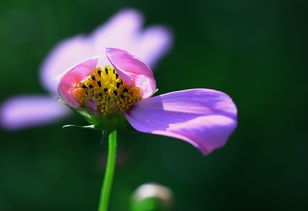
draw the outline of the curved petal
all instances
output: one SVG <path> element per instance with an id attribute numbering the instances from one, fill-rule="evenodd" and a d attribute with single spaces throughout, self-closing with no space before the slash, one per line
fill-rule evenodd
<path id="1" fill-rule="evenodd" d="M 156 26 L 148 28 L 144 31 L 142 30 L 143 18 L 142 14 L 138 11 L 133 9 L 124 9 L 119 12 L 115 15 L 105 24 L 97 28 L 93 33 L 90 38 L 93 40 L 96 53 L 100 55 L 105 55 L 105 48 L 117 48 L 124 49 L 129 52 L 147 62 L 150 66 L 154 66 L 155 63 L 170 49 L 172 41 L 172 34 L 166 27 L 160 26 Z"/>
<path id="2" fill-rule="evenodd" d="M 89 59 L 81 63 L 74 67 L 63 75 L 60 82 L 58 87 L 58 91 L 60 95 L 63 99 L 66 102 L 72 107 L 77 107 L 80 105 L 79 96 L 76 95 L 76 89 L 77 85 L 89 76 L 94 70 L 97 64 L 98 60 L 98 58 L 93 58 L 95 59 Z"/>
<path id="3" fill-rule="evenodd" d="M 1 121 L 0 122 L 2 127 L 6 129 L 14 130 L 27 128 L 35 126 L 39 126 L 53 122 L 58 120 L 66 114 L 68 113 L 68 109 L 60 103 L 55 99 L 50 97 L 44 96 L 28 95 L 30 96 L 18 96 L 10 99 L 1 105 L 0 112 Z"/>
<path id="4" fill-rule="evenodd" d="M 160 26 L 155 26 L 147 29 L 139 35 L 137 46 L 135 51 L 130 51 L 133 53 L 144 60 L 145 61 L 153 68 L 156 62 L 162 57 L 170 50 L 172 43 L 173 37 L 172 39 L 172 34 L 166 27 Z"/>
<path id="5" fill-rule="evenodd" d="M 41 80 L 44 87 L 55 94 L 59 79 L 59 75 L 61 75 L 71 67 L 88 58 L 99 55 L 105 56 L 105 50 L 107 46 L 121 47 L 128 49 L 135 45 L 137 32 L 141 26 L 142 22 L 142 16 L 137 11 L 126 9 L 128 10 L 123 10 L 118 13 L 108 22 L 96 30 L 88 37 L 80 35 L 67 39 L 59 43 L 49 54 L 41 66 Z"/>
<path id="6" fill-rule="evenodd" d="M 107 48 L 106 50 L 107 58 L 117 71 L 124 83 L 128 85 L 134 85 L 142 90 L 142 98 L 146 98 L 150 96 L 155 92 L 156 86 L 156 82 L 154 78 L 153 74 L 149 66 L 134 56 L 123 50 L 115 48 Z"/>
<path id="7" fill-rule="evenodd" d="M 105 51 L 107 47 L 120 48 L 124 49 L 145 60 L 151 65 L 156 62 L 161 56 L 169 50 L 171 39 L 171 33 L 162 27 L 155 27 L 147 29 L 143 32 L 141 29 L 143 21 L 143 17 L 137 10 L 131 9 L 123 9 L 115 15 L 106 23 L 96 29 L 93 33 L 88 36 L 79 35 L 65 40 L 56 45 L 56 46 L 49 54 L 41 66 L 41 80 L 42 84 L 45 88 L 53 93 L 56 93 L 56 88 L 60 79 L 59 75 L 61 75 L 71 67 L 88 58 L 95 56 L 100 56 L 105 57 Z"/>
<path id="8" fill-rule="evenodd" d="M 202 151 L 202 153 L 207 154 L 224 145 L 230 135 L 236 127 L 237 123 L 237 109 L 231 98 L 227 95 L 218 91 L 207 89 L 190 89 L 192 90 L 177 91 L 147 99 L 137 102 L 134 107 L 125 114 L 130 124 L 137 130 L 142 132 L 155 134 L 174 137 L 188 142 Z"/>
<path id="9" fill-rule="evenodd" d="M 139 32 L 143 23 L 143 18 L 141 14 L 137 10 L 131 9 L 125 9 L 120 11 L 116 14 L 105 24 L 97 28 L 92 34 L 89 38 L 93 41 L 93 45 L 97 54 L 105 56 L 105 51 L 106 47 L 121 48 L 125 49 L 129 51 L 133 50 L 136 45 L 137 41 L 136 39 Z"/>
<path id="10" fill-rule="evenodd" d="M 56 93 L 58 83 L 62 74 L 71 67 L 75 65 L 89 57 L 93 56 L 93 53 L 91 49 L 91 46 L 87 40 L 84 36 L 75 36 L 75 37 L 65 40 L 59 43 L 51 52 L 43 63 L 41 67 L 41 71 L 40 75 L 42 84 L 45 88 L 53 93 Z"/>

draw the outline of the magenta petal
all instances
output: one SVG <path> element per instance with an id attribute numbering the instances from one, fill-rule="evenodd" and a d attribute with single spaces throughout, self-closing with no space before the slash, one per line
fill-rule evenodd
<path id="1" fill-rule="evenodd" d="M 142 90 L 142 98 L 146 98 L 152 95 L 156 88 L 156 83 L 152 72 L 149 66 L 134 56 L 123 50 L 115 48 L 107 48 L 106 52 L 109 62 L 114 66 L 124 83 L 128 85 L 134 85 Z"/>
<path id="2" fill-rule="evenodd" d="M 75 92 L 77 87 L 78 87 L 78 84 L 84 80 L 93 72 L 96 67 L 98 61 L 98 57 L 93 59 L 89 59 L 83 62 L 72 68 L 72 69 L 65 73 L 60 82 L 58 88 L 59 93 L 62 99 L 72 107 L 77 107 L 81 104 L 80 103 L 79 99 Z"/>
<path id="3" fill-rule="evenodd" d="M 142 132 L 174 137 L 188 142 L 202 151 L 202 153 L 207 154 L 224 145 L 230 135 L 236 127 L 237 123 L 237 109 L 231 98 L 227 95 L 218 91 L 207 89 L 192 89 L 188 90 L 174 92 L 146 99 L 136 103 L 134 107 L 125 114 L 130 124 L 137 130 Z"/>
<path id="4" fill-rule="evenodd" d="M 56 121 L 63 116 L 68 113 L 67 108 L 56 100 L 55 98 L 43 96 L 20 96 L 12 98 L 8 100 L 2 104 L 0 110 L 1 126 L 6 129 L 14 130 L 38 126 Z"/>
<path id="5" fill-rule="evenodd" d="M 71 67 L 92 56 L 93 56 L 93 52 L 92 52 L 90 43 L 85 37 L 81 36 L 75 36 L 75 37 L 65 40 L 59 43 L 51 52 L 46 59 L 42 65 L 41 70 L 41 77 L 42 85 L 51 92 L 56 93 L 59 80 L 61 75 Z"/>

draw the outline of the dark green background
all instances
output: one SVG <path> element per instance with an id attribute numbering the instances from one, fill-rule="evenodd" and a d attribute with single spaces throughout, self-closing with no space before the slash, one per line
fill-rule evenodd
<path id="1" fill-rule="evenodd" d="M 119 134 L 119 164 L 117 168 L 110 210 L 127 210 L 130 194 L 139 185 L 146 182 L 156 182 L 169 186 L 176 194 L 176 210 L 302 210 L 307 207 L 308 169 L 307 92 L 307 39 L 307 3 L 303 1 L 261 0 L 192 0 L 188 1 L 164 0 L 149 1 L 133 0 L 94 1 L 34 0 L 8 0 L 0 2 L 0 77 L 1 81 L 0 102 L 15 94 L 46 93 L 39 83 L 38 68 L 49 51 L 58 41 L 81 32 L 88 33 L 124 6 L 142 10 L 146 17 L 146 25 L 165 23 L 175 32 L 175 42 L 171 52 L 160 62 L 155 71 L 159 94 L 176 90 L 201 87 L 221 90 L 231 95 L 239 109 L 239 126 L 226 146 L 205 157 L 189 144 L 170 138 L 144 134 L 129 130 Z M 60 129 L 63 124 L 83 124 L 83 120 L 73 115 L 58 123 L 38 128 L 15 132 L 1 131 L 0 152 L 0 211 L 37 210 L 63 210 L 86 211 L 96 210 L 104 167 L 106 151 L 106 142 L 100 147 L 100 135 L 93 131 L 74 129 Z"/>

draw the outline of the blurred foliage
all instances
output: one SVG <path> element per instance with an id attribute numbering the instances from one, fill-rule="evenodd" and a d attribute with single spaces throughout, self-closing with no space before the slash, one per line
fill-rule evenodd
<path id="1" fill-rule="evenodd" d="M 170 54 L 163 59 L 155 70 L 159 93 L 190 88 L 203 87 L 221 90 L 232 96 L 239 109 L 239 125 L 227 146 L 205 157 L 187 143 L 169 138 L 144 134 L 128 130 L 119 135 L 119 157 L 111 203 L 111 210 L 128 210 L 131 192 L 139 185 L 146 182 L 158 182 L 168 186 L 175 192 L 176 210 L 303 210 L 307 205 L 308 174 L 307 161 L 308 135 L 306 118 L 308 102 L 307 93 L 307 22 L 307 1 L 265 0 L 239 0 L 235 1 L 221 0 L 194 0 L 183 2 L 173 0 L 139 1 L 116 0 L 112 1 L 24 0 L 1 1 L 0 14 L 0 75 L 1 81 L 0 102 L 14 95 L 32 93 L 47 93 L 40 85 L 38 71 L 41 63 L 51 48 L 62 39 L 80 33 L 88 33 L 120 9 L 126 7 L 132 7 L 140 10 L 146 15 L 146 25 L 164 23 L 175 32 L 175 44 Z M 106 155 L 106 143 L 100 144 L 100 135 L 92 131 L 71 128 L 61 129 L 62 124 L 83 124 L 79 117 L 73 115 L 56 124 L 16 132 L 0 131 L 0 211 L 29 210 L 73 210 L 77 211 L 96 210 Z"/>
<path id="2" fill-rule="evenodd" d="M 137 204 L 137 203 L 132 204 L 131 207 L 131 211 L 168 211 L 167 209 L 163 207 L 159 200 L 155 198 L 148 198 L 143 201 Z"/>

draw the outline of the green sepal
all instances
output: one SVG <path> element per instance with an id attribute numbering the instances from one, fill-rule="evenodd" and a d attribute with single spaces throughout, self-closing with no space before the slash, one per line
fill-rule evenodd
<path id="1" fill-rule="evenodd" d="M 77 127 L 77 128 L 90 129 L 95 129 L 94 126 L 94 125 L 79 126 L 77 125 L 63 125 L 62 128 Z"/>
<path id="2" fill-rule="evenodd" d="M 114 131 L 114 130 L 118 130 L 128 125 L 128 123 L 123 112 L 118 112 L 110 114 L 105 115 L 101 115 L 96 113 L 91 112 L 91 113 L 86 109 L 84 109 L 74 108 L 70 106 L 64 101 L 60 98 L 57 98 L 57 100 L 68 107 L 73 111 L 83 117 L 90 125 L 86 126 L 82 126 L 68 125 L 64 127 L 75 127 L 91 129 L 95 129 L 101 131 L 102 131 L 106 134 L 108 134 Z"/>
<path id="3" fill-rule="evenodd" d="M 95 115 L 95 114 L 90 117 L 91 118 L 90 123 L 94 125 L 94 128 L 98 130 L 103 131 L 108 134 L 115 130 L 118 130 L 123 128 L 128 125 L 128 123 L 125 117 L 124 113 L 120 112 L 116 112 L 118 113 L 114 113 L 106 115 Z"/>

